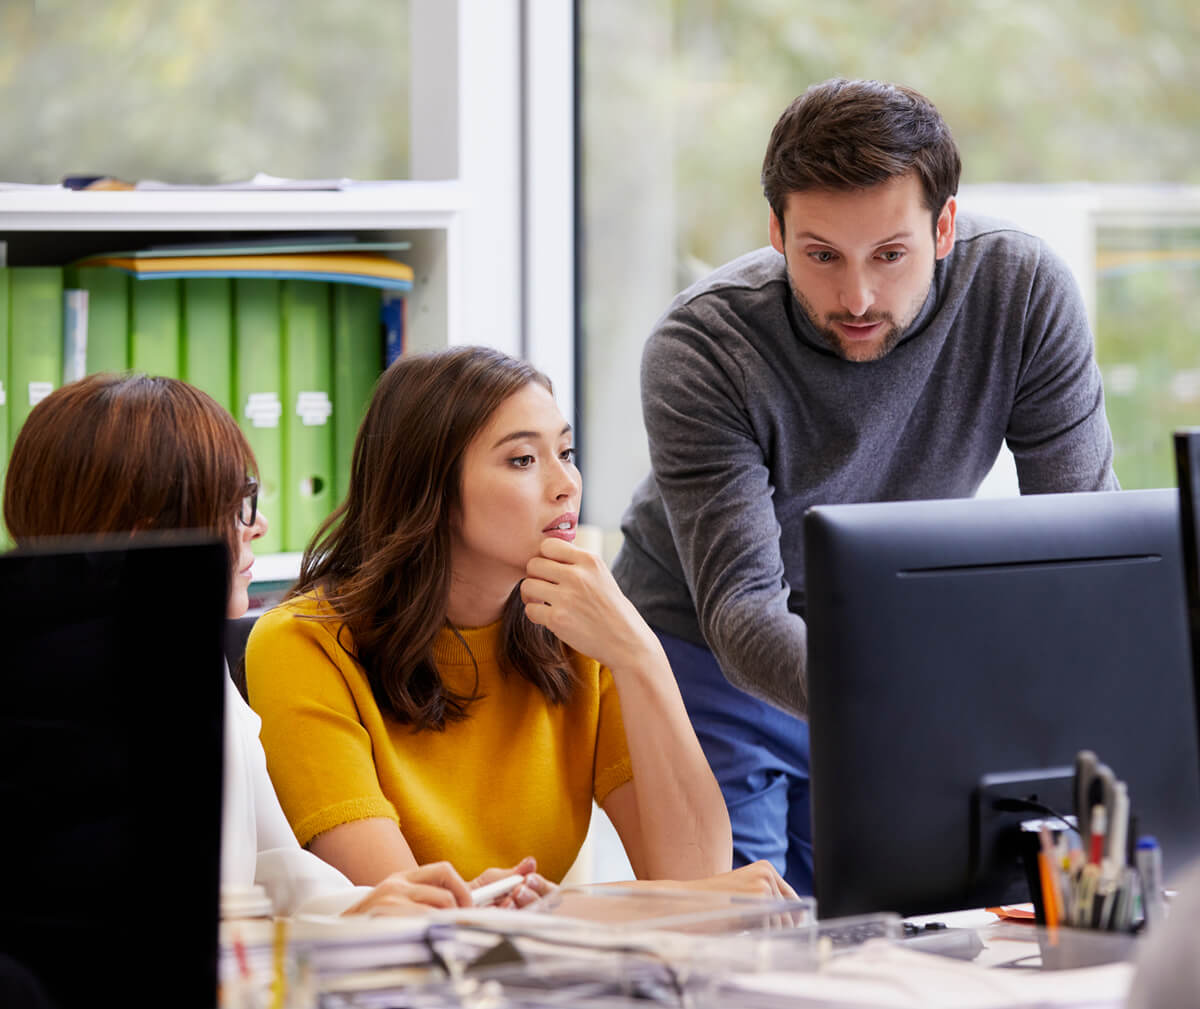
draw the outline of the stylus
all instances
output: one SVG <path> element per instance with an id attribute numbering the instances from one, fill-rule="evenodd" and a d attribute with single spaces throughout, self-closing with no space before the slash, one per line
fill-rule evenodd
<path id="1" fill-rule="evenodd" d="M 481 886 L 472 891 L 472 898 L 474 906 L 482 906 L 490 904 L 512 892 L 525 881 L 525 876 L 514 874 Z"/>

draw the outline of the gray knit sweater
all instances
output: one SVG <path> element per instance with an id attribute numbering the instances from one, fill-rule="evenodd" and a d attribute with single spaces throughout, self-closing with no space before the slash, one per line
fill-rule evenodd
<path id="1" fill-rule="evenodd" d="M 769 247 L 738 258 L 680 294 L 656 325 L 645 347 L 640 382 L 653 471 L 638 487 L 623 520 L 624 545 L 613 565 L 618 582 L 652 627 L 709 646 L 732 684 L 802 716 L 807 708 L 802 515 L 813 504 L 972 496 L 1006 440 L 1014 455 L 1022 493 L 1116 489 L 1111 441 L 1085 308 L 1070 272 L 1044 243 L 1005 224 L 959 214 L 955 248 L 937 264 L 929 296 L 913 325 L 891 353 L 874 363 L 850 363 L 832 353 L 800 312 L 789 288 L 782 256 Z"/>

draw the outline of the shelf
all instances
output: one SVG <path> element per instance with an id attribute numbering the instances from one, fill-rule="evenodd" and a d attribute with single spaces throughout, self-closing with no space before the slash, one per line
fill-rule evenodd
<path id="1" fill-rule="evenodd" d="M 294 582 L 298 578 L 302 556 L 301 552 L 286 552 L 284 553 L 268 554 L 256 557 L 253 570 L 252 586 L 261 586 L 267 583 Z"/>
<path id="2" fill-rule="evenodd" d="M 148 190 L 144 191 L 0 190 L 0 231 L 285 230 L 373 229 L 445 227 L 466 205 L 464 186 L 458 181 L 413 181 L 358 185 L 347 190 L 315 191 L 268 190 L 262 191 Z"/>

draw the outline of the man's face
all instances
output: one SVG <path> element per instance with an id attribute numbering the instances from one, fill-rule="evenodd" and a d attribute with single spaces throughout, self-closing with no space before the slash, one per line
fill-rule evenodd
<path id="1" fill-rule="evenodd" d="M 930 212 L 924 205 L 920 181 L 913 172 L 863 190 L 841 191 L 817 190 L 794 192 L 787 196 L 783 225 L 772 212 L 769 225 L 772 245 L 785 256 L 790 285 L 801 309 L 834 351 L 849 362 L 877 361 L 893 349 L 922 308 L 932 283 L 934 262 L 950 253 L 954 239 L 955 199 L 949 199 L 937 219 L 936 240 L 930 225 Z"/>

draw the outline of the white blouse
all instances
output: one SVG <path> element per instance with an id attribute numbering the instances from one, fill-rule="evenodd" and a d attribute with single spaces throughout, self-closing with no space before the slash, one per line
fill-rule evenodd
<path id="1" fill-rule="evenodd" d="M 268 773 L 259 734 L 262 722 L 235 687 L 226 665 L 225 678 L 224 747 L 221 870 L 221 886 L 243 886 L 253 883 L 263 886 L 275 907 L 275 914 L 286 915 L 302 910 L 309 913 L 338 914 L 370 892 L 369 887 L 356 887 L 341 872 L 300 846 L 281 808 Z"/>

